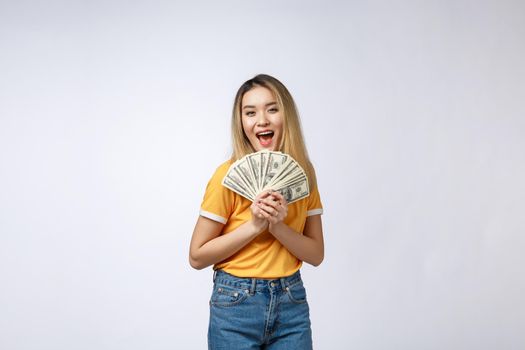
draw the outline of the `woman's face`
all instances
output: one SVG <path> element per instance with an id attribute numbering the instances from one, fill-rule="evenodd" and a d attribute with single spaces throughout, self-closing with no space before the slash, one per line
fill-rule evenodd
<path id="1" fill-rule="evenodd" d="M 265 149 L 273 151 L 278 150 L 282 138 L 283 116 L 276 99 L 271 91 L 264 87 L 256 86 L 244 94 L 241 103 L 241 112 L 242 124 L 244 132 L 254 149 L 258 151 Z"/>

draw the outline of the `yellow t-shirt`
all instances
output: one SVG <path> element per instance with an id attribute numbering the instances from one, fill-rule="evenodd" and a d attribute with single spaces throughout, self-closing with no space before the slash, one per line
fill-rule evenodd
<path id="1" fill-rule="evenodd" d="M 265 278 L 279 278 L 289 276 L 296 272 L 303 264 L 266 230 L 260 234 L 238 252 L 221 262 L 214 265 L 214 269 L 221 269 L 233 275 L 240 277 Z M 229 159 L 219 166 L 208 183 L 200 210 L 200 215 L 210 219 L 224 224 L 221 235 L 229 233 L 245 222 L 251 219 L 250 201 L 220 184 L 232 163 Z M 305 198 L 288 205 L 288 213 L 283 223 L 302 235 L 307 216 L 320 215 L 323 211 L 319 193 L 316 187 L 309 196 Z"/>

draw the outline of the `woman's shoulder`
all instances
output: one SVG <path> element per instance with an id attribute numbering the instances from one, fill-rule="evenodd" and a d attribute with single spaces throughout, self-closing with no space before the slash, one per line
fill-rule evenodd
<path id="1" fill-rule="evenodd" d="M 231 159 L 229 159 L 225 161 L 218 166 L 215 171 L 216 173 L 220 173 L 218 172 L 225 174 L 233 163 L 233 160 Z"/>
<path id="2" fill-rule="evenodd" d="M 215 170 L 212 176 L 212 178 L 220 178 L 222 181 L 222 179 L 226 174 L 230 167 L 233 163 L 233 161 L 232 159 L 228 159 L 219 165 Z"/>

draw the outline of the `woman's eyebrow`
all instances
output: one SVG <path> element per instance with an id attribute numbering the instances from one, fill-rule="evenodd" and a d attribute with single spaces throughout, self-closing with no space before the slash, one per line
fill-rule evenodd
<path id="1" fill-rule="evenodd" d="M 277 102 L 270 102 L 266 104 L 265 103 L 265 107 L 266 107 L 277 104 Z M 246 105 L 241 109 L 251 108 L 255 108 L 255 106 L 251 105 Z"/>

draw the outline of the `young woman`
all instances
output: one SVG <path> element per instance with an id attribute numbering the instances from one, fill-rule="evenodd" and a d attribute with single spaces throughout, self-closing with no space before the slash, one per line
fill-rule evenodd
<path id="1" fill-rule="evenodd" d="M 324 259 L 324 247 L 321 218 L 322 208 L 313 167 L 308 157 L 295 104 L 286 87 L 276 79 L 267 75 L 258 75 L 242 84 L 236 95 L 232 115 L 233 156 L 218 167 L 208 183 L 190 245 L 189 261 L 192 267 L 199 269 L 214 265 L 214 286 L 210 304 L 210 319 L 208 333 L 208 349 L 312 349 L 312 342 L 309 312 L 305 291 L 299 271 L 303 261 L 317 267 Z M 246 155 L 263 149 L 283 152 L 292 156 L 306 172 L 309 181 L 310 195 L 289 205 L 279 192 L 270 191 L 259 194 L 253 202 L 220 185 L 231 163 Z"/>

